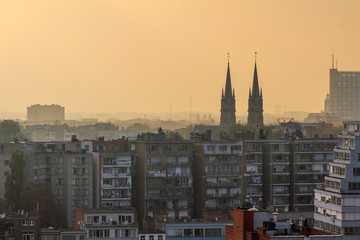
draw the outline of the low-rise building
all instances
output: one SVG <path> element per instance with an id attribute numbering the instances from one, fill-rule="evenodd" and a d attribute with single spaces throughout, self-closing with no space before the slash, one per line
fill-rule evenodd
<path id="1" fill-rule="evenodd" d="M 138 236 L 139 226 L 137 223 L 137 219 L 136 214 L 134 209 L 76 209 L 76 216 L 75 220 L 74 229 L 78 230 L 82 230 L 86 232 L 86 239 L 119 239 L 134 240 L 138 240 Z"/>

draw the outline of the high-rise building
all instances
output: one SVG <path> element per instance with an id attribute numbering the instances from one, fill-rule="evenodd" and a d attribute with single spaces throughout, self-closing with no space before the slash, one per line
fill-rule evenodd
<path id="1" fill-rule="evenodd" d="M 186 219 L 192 216 L 193 203 L 192 184 L 192 149 L 190 141 L 178 140 L 166 140 L 164 133 L 160 127 L 158 134 L 150 133 L 139 135 L 136 141 L 132 142 L 130 148 L 132 152 L 137 155 L 134 168 L 133 177 L 133 182 L 135 206 L 139 214 L 139 222 L 141 229 L 146 230 L 153 229 L 154 220 L 166 220 L 166 221 Z"/>
<path id="2" fill-rule="evenodd" d="M 325 110 L 327 110 L 326 114 L 327 113 L 335 114 L 344 120 L 356 120 L 360 119 L 360 94 L 359 96 L 360 88 L 360 71 L 338 71 L 337 67 L 334 67 L 334 55 L 333 57 L 332 67 L 330 70 L 330 90 L 329 97 L 327 97 L 326 102 Z"/>
<path id="3" fill-rule="evenodd" d="M 288 212 L 290 207 L 290 149 L 288 140 L 272 140 L 264 143 L 263 148 L 264 152 L 263 157 L 263 202 L 265 206 L 282 211 Z"/>
<path id="4" fill-rule="evenodd" d="M 330 175 L 325 177 L 325 186 L 320 185 L 315 191 L 315 211 L 314 216 L 315 224 L 315 228 L 326 232 L 343 235 L 342 239 L 347 240 L 360 239 L 360 160 L 360 121 L 353 122 L 349 121 L 344 123 L 344 130 L 338 135 L 338 144 L 334 149 L 334 160 L 330 165 Z"/>
<path id="5" fill-rule="evenodd" d="M 129 150 L 129 143 L 127 139 L 121 139 L 105 141 L 105 140 L 101 138 L 97 140 L 82 141 L 82 149 L 87 152 L 93 154 L 94 164 L 93 178 L 100 181 L 94 181 L 94 207 L 99 208 L 99 207 L 116 208 L 129 208 L 132 204 L 132 178 L 133 156 Z"/>
<path id="6" fill-rule="evenodd" d="M 242 204 L 242 156 L 243 142 L 238 140 L 236 141 L 198 141 L 193 143 L 194 167 L 194 180 L 193 184 L 194 192 L 194 218 L 202 218 L 205 220 L 214 220 L 217 218 L 230 218 L 233 207 Z"/>
<path id="7" fill-rule="evenodd" d="M 252 139 L 254 140 L 244 140 L 243 145 L 244 143 L 243 152 L 243 173 L 244 177 L 243 182 L 243 199 L 246 203 L 246 201 L 251 202 L 254 206 L 259 207 L 263 207 L 263 185 L 264 181 L 263 176 L 263 146 L 264 140 L 258 140 Z"/>
<path id="8" fill-rule="evenodd" d="M 37 105 L 32 105 L 29 107 L 27 107 L 27 121 L 36 123 L 37 122 L 52 122 L 50 123 L 57 122 L 64 122 L 65 118 L 65 108 L 59 105 L 51 104 L 53 105 L 45 105 L 35 104 Z"/>
<path id="9" fill-rule="evenodd" d="M 312 212 L 314 208 L 314 190 L 318 184 L 323 184 L 325 175 L 329 174 L 329 164 L 333 159 L 333 148 L 337 142 L 336 139 L 316 139 L 301 139 L 293 141 L 290 146 L 291 152 L 290 157 L 291 163 L 290 167 L 291 173 L 291 180 L 290 197 L 291 208 L 290 210 L 298 212 Z"/>
<path id="10" fill-rule="evenodd" d="M 226 79 L 225 94 L 223 89 L 222 88 L 221 108 L 221 112 L 220 125 L 226 126 L 230 126 L 236 123 L 235 110 L 235 96 L 234 89 L 232 89 L 231 83 L 230 70 L 229 63 L 228 61 L 227 75 Z"/>
<path id="11" fill-rule="evenodd" d="M 56 201 L 62 205 L 66 214 L 68 227 L 72 227 L 74 222 L 75 214 L 75 208 L 93 208 L 93 159 L 91 154 L 81 151 L 81 142 L 38 142 L 27 144 L 24 150 L 27 163 L 26 177 L 27 182 L 42 183 L 48 184 L 51 188 L 52 192 L 55 196 Z"/>
<path id="12" fill-rule="evenodd" d="M 253 87 L 249 89 L 248 111 L 248 122 L 247 120 L 248 125 L 254 126 L 256 127 L 263 126 L 263 102 L 262 89 L 259 89 L 258 77 L 257 72 L 257 66 L 255 61 L 254 75 L 253 78 Z"/>

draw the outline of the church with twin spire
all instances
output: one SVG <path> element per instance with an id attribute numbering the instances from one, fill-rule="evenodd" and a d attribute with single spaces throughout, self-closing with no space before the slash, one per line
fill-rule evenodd
<path id="1" fill-rule="evenodd" d="M 255 60 L 255 65 L 253 79 L 253 86 L 249 90 L 248 109 L 248 113 L 247 124 L 250 126 L 259 127 L 263 126 L 263 101 L 262 90 L 259 86 L 257 70 L 256 58 Z M 225 93 L 223 88 L 222 90 L 221 105 L 221 109 L 220 126 L 230 126 L 236 124 L 236 120 L 235 111 L 236 113 L 235 104 L 235 90 L 231 87 L 230 66 L 229 61 L 228 61 L 226 81 L 225 88 Z"/>

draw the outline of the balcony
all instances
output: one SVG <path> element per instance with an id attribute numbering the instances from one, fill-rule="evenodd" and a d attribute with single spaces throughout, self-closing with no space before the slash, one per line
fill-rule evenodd
<path id="1" fill-rule="evenodd" d="M 102 195 L 101 198 L 103 200 L 109 201 L 114 200 L 131 200 L 131 194 L 125 194 L 117 196 L 113 195 Z"/>
<path id="2" fill-rule="evenodd" d="M 102 184 L 101 187 L 103 189 L 122 189 L 122 188 L 124 189 L 131 188 L 131 184 L 129 183 L 125 184 Z"/>

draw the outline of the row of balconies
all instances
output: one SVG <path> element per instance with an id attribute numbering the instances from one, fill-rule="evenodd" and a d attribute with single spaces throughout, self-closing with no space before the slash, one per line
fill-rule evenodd
<path id="1" fill-rule="evenodd" d="M 242 185 L 242 183 L 240 180 L 238 183 L 230 182 L 222 182 L 218 183 L 210 182 L 205 182 L 205 186 L 208 187 L 237 187 Z"/>
<path id="2" fill-rule="evenodd" d="M 100 186 L 104 189 L 119 188 L 131 188 L 131 184 L 129 183 L 125 183 L 127 184 L 103 184 Z"/>
<path id="3" fill-rule="evenodd" d="M 241 195 L 241 192 L 232 193 L 226 192 L 228 193 L 207 193 L 206 196 L 209 197 L 219 198 L 228 197 L 236 197 Z"/>
<path id="4" fill-rule="evenodd" d="M 131 194 L 123 194 L 118 196 L 114 195 L 103 195 L 100 197 L 104 200 L 122 200 L 122 199 L 124 200 L 131 199 Z"/>

